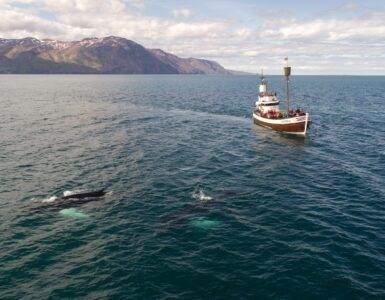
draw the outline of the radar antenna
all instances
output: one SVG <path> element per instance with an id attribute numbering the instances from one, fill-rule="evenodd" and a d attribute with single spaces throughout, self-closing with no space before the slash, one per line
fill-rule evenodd
<path id="1" fill-rule="evenodd" d="M 261 73 L 260 77 L 261 81 L 261 84 L 266 84 L 265 77 L 264 78 L 263 68 L 261 68 Z"/>

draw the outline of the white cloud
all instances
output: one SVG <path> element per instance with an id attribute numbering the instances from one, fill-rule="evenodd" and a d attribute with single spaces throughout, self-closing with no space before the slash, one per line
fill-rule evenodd
<path id="1" fill-rule="evenodd" d="M 120 0 L 54 0 L 56 1 L 48 0 L 41 0 L 43 1 L 36 0 L 35 3 L 41 3 L 42 7 L 43 7 L 49 11 L 54 12 L 60 14 L 77 14 L 82 13 L 86 15 L 94 15 L 95 17 L 99 15 L 111 15 L 124 13 L 126 9 L 126 6 L 124 2 Z"/>
<path id="2" fill-rule="evenodd" d="M 251 27 L 241 20 L 202 19 L 196 15 L 194 21 L 186 22 L 192 15 L 191 11 L 185 8 L 172 11 L 174 18 L 169 19 L 145 15 L 143 9 L 135 9 L 136 5 L 144 8 L 145 0 L 57 0 L 0 0 L 0 38 L 18 38 L 28 36 L 69 40 L 87 37 L 116 35 L 131 39 L 148 47 L 161 48 L 179 55 L 214 59 L 229 68 L 251 71 L 258 71 L 261 64 L 270 65 L 272 72 L 280 72 L 279 68 L 282 63 L 282 57 L 289 56 L 300 72 L 307 73 L 327 72 L 332 73 L 351 72 L 353 63 L 356 73 L 364 72 L 385 73 L 385 10 L 358 9 L 356 5 L 340 7 L 323 15 L 303 20 L 288 12 L 285 19 L 259 18 L 259 27 Z M 343 10 L 350 12 L 347 16 L 336 16 Z M 15 7 L 14 2 L 29 4 Z"/>
<path id="3" fill-rule="evenodd" d="M 272 36 L 285 39 L 316 39 L 333 41 L 351 39 L 362 39 L 366 40 L 371 39 L 379 39 L 383 40 L 385 36 L 385 14 L 379 17 L 372 15 L 367 19 L 363 18 L 357 19 L 343 20 L 329 19 L 325 20 L 321 19 L 305 22 L 295 21 L 272 31 L 268 32 L 267 36 Z"/>
<path id="4" fill-rule="evenodd" d="M 144 8 L 145 6 L 145 0 L 130 0 L 129 3 L 138 8 Z"/>
<path id="5" fill-rule="evenodd" d="M 42 37 L 51 35 L 55 36 L 65 33 L 65 28 L 54 22 L 47 20 L 42 19 L 37 15 L 33 13 L 27 12 L 22 9 L 15 9 L 7 6 L 3 6 L 1 11 L 0 24 L 0 31 L 2 36 L 7 37 L 20 37 L 31 36 Z"/>
<path id="6" fill-rule="evenodd" d="M 253 33 L 251 29 L 245 28 L 241 28 L 235 31 L 235 36 L 237 36 L 241 38 L 249 38 L 252 34 Z"/>
<path id="7" fill-rule="evenodd" d="M 172 11 L 172 13 L 175 18 L 189 18 L 192 14 L 191 10 L 185 8 L 183 9 L 177 9 Z"/>
<path id="8" fill-rule="evenodd" d="M 228 23 L 212 22 L 203 22 L 199 23 L 178 23 L 170 25 L 167 29 L 165 35 L 172 38 L 200 38 L 215 37 L 222 33 L 228 27 Z"/>

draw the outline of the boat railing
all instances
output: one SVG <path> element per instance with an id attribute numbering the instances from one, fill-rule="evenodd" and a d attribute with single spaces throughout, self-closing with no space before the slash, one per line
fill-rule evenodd
<path id="1" fill-rule="evenodd" d="M 275 91 L 274 93 L 264 92 L 260 92 L 259 95 L 259 97 L 269 96 L 274 97 L 272 96 L 276 96 L 276 95 Z"/>
<path id="2" fill-rule="evenodd" d="M 306 115 L 306 112 L 302 109 L 299 108 L 295 110 L 289 110 L 288 112 L 284 111 L 270 110 L 266 112 L 260 111 L 258 107 L 254 107 L 253 111 L 254 111 L 255 114 L 264 118 L 273 119 L 281 119 L 297 117 Z"/>

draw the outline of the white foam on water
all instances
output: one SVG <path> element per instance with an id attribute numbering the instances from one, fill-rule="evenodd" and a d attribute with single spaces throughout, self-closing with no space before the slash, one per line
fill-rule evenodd
<path id="1" fill-rule="evenodd" d="M 55 201 L 58 197 L 56 196 L 51 196 L 51 197 L 43 199 L 42 202 L 45 203 L 50 203 Z"/>
<path id="2" fill-rule="evenodd" d="M 205 194 L 204 193 L 202 190 L 199 190 L 199 192 L 194 192 L 193 195 L 192 195 L 194 199 L 200 200 L 202 202 L 208 202 L 214 199 L 212 197 Z"/>
<path id="3" fill-rule="evenodd" d="M 65 217 L 76 218 L 82 219 L 86 218 L 90 217 L 89 216 L 81 211 L 76 209 L 77 208 L 66 208 L 68 209 L 63 209 L 59 211 L 59 214 Z"/>

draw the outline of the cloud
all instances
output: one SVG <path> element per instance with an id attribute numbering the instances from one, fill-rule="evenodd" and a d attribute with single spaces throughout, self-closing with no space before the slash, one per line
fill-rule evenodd
<path id="1" fill-rule="evenodd" d="M 93 15 L 96 17 L 99 15 L 110 15 L 121 14 L 125 12 L 127 8 L 124 2 L 120 0 L 56 0 L 54 1 L 50 0 L 46 0 L 40 1 L 36 0 L 35 3 L 41 3 L 42 7 L 47 10 L 59 14 L 78 14 Z"/>
<path id="2" fill-rule="evenodd" d="M 385 35 L 385 14 L 380 14 L 378 15 L 373 13 L 364 17 L 356 19 L 341 20 L 333 19 L 320 19 L 306 22 L 294 21 L 284 26 L 271 30 L 267 31 L 266 37 L 272 37 L 285 39 L 306 40 L 310 39 L 323 41 L 354 40 L 362 40 L 366 41 L 371 40 L 383 40 Z"/>
<path id="3" fill-rule="evenodd" d="M 16 37 L 35 36 L 40 37 L 54 35 L 52 36 L 57 36 L 65 33 L 65 28 L 64 28 L 55 22 L 43 19 L 36 14 L 32 12 L 21 9 L 17 9 L 7 6 L 3 6 L 1 11 L 0 26 L 0 31 L 2 36 L 9 37 Z"/>
<path id="4" fill-rule="evenodd" d="M 145 0 L 130 0 L 129 3 L 138 8 L 144 8 L 145 6 Z"/>
<path id="5" fill-rule="evenodd" d="M 213 22 L 201 22 L 199 23 L 178 23 L 170 25 L 167 29 L 165 33 L 165 37 L 178 38 L 209 38 L 207 37 L 213 38 L 217 36 L 223 32 L 229 26 L 227 23 Z"/>
<path id="6" fill-rule="evenodd" d="M 257 72 L 263 64 L 273 73 L 279 73 L 283 57 L 289 56 L 294 65 L 298 65 L 297 70 L 306 73 L 317 73 L 364 72 L 385 73 L 385 10 L 364 8 L 349 3 L 314 16 L 300 18 L 290 11 L 285 11 L 285 17 L 272 19 L 257 15 L 257 22 L 250 24 L 239 19 L 213 19 L 204 16 L 204 12 L 200 12 L 191 19 L 193 12 L 185 8 L 171 10 L 172 17 L 144 14 L 151 2 L 139 0 L 0 0 L 0 38 L 18 38 L 27 36 L 71 40 L 87 37 L 116 35 L 131 39 L 149 48 L 161 48 L 181 56 L 213 59 L 229 68 Z"/>
<path id="7" fill-rule="evenodd" d="M 172 11 L 173 16 L 176 18 L 189 18 L 192 14 L 191 10 L 184 8 L 186 9 L 177 9 Z"/>
<path id="8" fill-rule="evenodd" d="M 245 28 L 242 28 L 235 30 L 234 34 L 236 37 L 245 38 L 249 38 L 252 34 L 253 33 L 251 29 Z"/>

